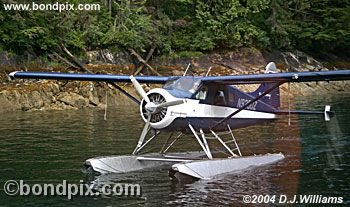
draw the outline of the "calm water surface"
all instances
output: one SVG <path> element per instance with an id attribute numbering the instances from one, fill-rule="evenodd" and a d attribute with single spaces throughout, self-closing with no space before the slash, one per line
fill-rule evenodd
<path id="1" fill-rule="evenodd" d="M 115 175 L 94 177 L 88 176 L 82 172 L 82 162 L 89 158 L 104 155 L 121 155 L 128 154 L 133 150 L 143 126 L 137 107 L 125 107 L 109 108 L 107 121 L 103 120 L 103 110 L 68 111 L 46 112 L 18 112 L 1 114 L 0 121 L 0 206 L 168 206 L 242 206 L 242 195 L 285 195 L 290 196 L 302 194 L 321 194 L 325 196 L 342 196 L 346 206 L 350 204 L 350 94 L 319 97 L 297 97 L 295 103 L 297 109 L 323 109 L 324 104 L 331 104 L 337 115 L 329 122 L 324 122 L 322 117 L 291 117 L 291 126 L 288 126 L 288 117 L 279 121 L 261 126 L 256 126 L 234 131 L 244 155 L 272 152 L 282 152 L 287 157 L 282 161 L 273 165 L 257 168 L 241 173 L 228 175 L 208 181 L 199 181 L 185 184 L 172 181 L 169 177 L 166 169 Z M 23 180 L 28 184 L 60 183 L 65 180 L 70 183 L 79 183 L 79 181 L 99 183 L 135 183 L 140 184 L 142 191 L 142 196 L 137 198 L 119 197 L 75 197 L 69 200 L 64 197 L 54 196 L 45 197 L 39 196 L 7 196 L 2 189 L 5 181 L 10 179 L 17 180 Z M 198 149 L 196 142 L 192 139 L 184 138 L 173 150 L 194 150 Z M 162 137 L 147 149 L 154 152 L 164 141 Z"/>

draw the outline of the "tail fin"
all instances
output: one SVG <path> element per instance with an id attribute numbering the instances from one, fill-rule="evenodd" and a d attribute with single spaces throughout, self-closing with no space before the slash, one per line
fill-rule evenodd
<path id="1" fill-rule="evenodd" d="M 280 107 L 280 92 L 279 88 L 276 88 L 268 94 L 267 94 L 263 97 L 260 100 L 265 103 L 275 108 L 275 109 L 279 109 Z M 262 83 L 257 90 L 249 94 L 255 97 L 260 95 L 272 87 L 275 83 Z M 277 73 L 278 71 L 275 63 L 273 62 L 271 62 L 267 64 L 265 68 L 265 73 Z"/>

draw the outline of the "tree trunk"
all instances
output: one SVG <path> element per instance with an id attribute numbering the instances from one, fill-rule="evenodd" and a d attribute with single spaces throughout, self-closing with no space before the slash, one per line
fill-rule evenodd
<path id="1" fill-rule="evenodd" d="M 92 74 L 93 72 L 86 68 L 75 56 L 71 54 L 69 50 L 63 45 L 61 45 L 62 49 L 73 61 L 78 67 L 86 72 L 90 73 Z"/>
<path id="2" fill-rule="evenodd" d="M 138 60 L 138 61 L 142 63 L 147 67 L 155 74 L 159 76 L 161 76 L 161 74 L 157 72 L 154 68 L 147 63 L 135 50 L 131 49 L 128 50 L 132 53 L 130 54 L 134 55 Z"/>
<path id="3" fill-rule="evenodd" d="M 153 54 L 156 48 L 154 45 L 149 51 L 145 60 L 146 62 L 150 62 L 149 61 Z M 135 75 L 136 75 L 141 72 L 144 67 L 143 66 L 144 65 L 139 66 L 138 68 L 134 74 Z"/>

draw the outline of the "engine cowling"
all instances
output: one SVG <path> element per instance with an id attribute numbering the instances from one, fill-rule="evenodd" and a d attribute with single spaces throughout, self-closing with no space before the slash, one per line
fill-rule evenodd
<path id="1" fill-rule="evenodd" d="M 174 97 L 170 94 L 164 89 L 160 88 L 155 88 L 157 89 L 152 89 L 146 93 L 151 103 L 147 103 L 143 98 L 140 105 L 140 113 L 142 118 L 146 123 L 149 119 L 151 127 L 157 129 L 161 129 L 166 127 L 170 125 L 171 123 L 176 117 L 172 117 L 170 114 L 170 108 L 172 107 L 167 107 L 161 108 L 156 110 L 154 106 L 168 102 L 170 102 L 178 99 Z M 148 117 L 151 116 L 150 118 Z"/>
<path id="2" fill-rule="evenodd" d="M 163 120 L 166 115 L 167 111 L 167 108 L 163 108 L 159 110 L 152 112 L 152 114 L 150 114 L 146 108 L 147 103 L 143 100 L 141 103 L 141 117 L 142 115 L 144 120 L 148 120 L 148 119 L 150 115 L 150 123 L 157 123 Z M 152 103 L 151 104 L 157 105 L 163 103 L 167 102 L 166 101 L 163 95 L 159 93 L 148 93 L 147 95 Z"/>

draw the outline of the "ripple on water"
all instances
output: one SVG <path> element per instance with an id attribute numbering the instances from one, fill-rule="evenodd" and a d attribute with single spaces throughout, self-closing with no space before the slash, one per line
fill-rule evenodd
<path id="1" fill-rule="evenodd" d="M 0 194 L 0 202 L 13 203 L 19 206 L 27 205 L 36 206 L 69 206 L 73 205 L 82 206 L 121 206 L 125 205 L 156 206 L 168 205 L 173 206 L 185 205 L 190 206 L 223 206 L 242 205 L 242 195 L 273 194 L 280 195 L 311 194 L 338 195 L 345 196 L 345 203 L 349 204 L 350 180 L 350 127 L 350 108 L 341 108 L 340 113 L 329 123 L 325 123 L 322 118 L 292 117 L 290 127 L 287 120 L 283 120 L 273 123 L 233 131 L 244 155 L 272 152 L 281 152 L 286 156 L 283 161 L 270 165 L 224 176 L 211 180 L 186 183 L 178 183 L 170 180 L 166 169 L 155 170 L 115 175 L 89 177 L 81 173 L 83 161 L 91 157 L 106 155 L 117 155 L 128 154 L 133 150 L 143 126 L 138 114 L 137 109 L 133 110 L 118 107 L 114 110 L 109 112 L 107 121 L 103 121 L 103 111 L 71 111 L 49 112 L 17 112 L 1 115 L 0 120 L 0 173 L 2 181 L 10 179 L 20 179 L 27 180 L 33 183 L 58 183 L 65 179 L 77 183 L 82 179 L 99 185 L 109 183 L 135 183 L 140 184 L 143 196 L 136 198 L 104 197 L 93 198 L 85 197 L 76 198 L 68 202 L 66 198 L 60 197 L 15 197 L 11 197 Z M 299 109 L 313 109 L 308 107 L 318 107 L 323 100 L 311 101 L 303 97 L 298 104 Z M 176 149 L 198 149 L 192 139 L 178 140 L 182 145 Z M 338 111 L 337 105 L 350 102 L 349 98 L 329 98 L 334 110 Z M 164 140 L 154 143 L 151 147 L 160 147 Z"/>

